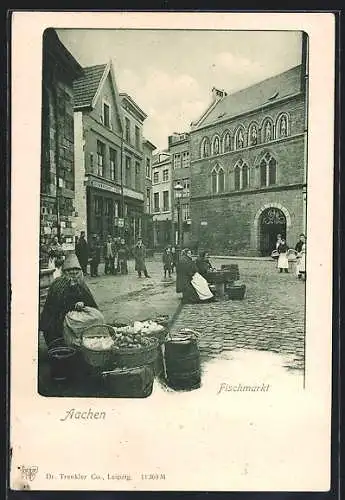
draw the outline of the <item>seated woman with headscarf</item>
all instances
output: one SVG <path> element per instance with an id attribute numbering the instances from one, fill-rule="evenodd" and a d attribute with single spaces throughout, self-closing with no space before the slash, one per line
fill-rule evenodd
<path id="1" fill-rule="evenodd" d="M 196 264 L 197 270 L 201 276 L 203 276 L 207 281 L 207 274 L 211 271 L 212 271 L 213 267 L 209 260 L 209 254 L 204 251 L 200 253 L 200 254 L 196 261 Z"/>
<path id="2" fill-rule="evenodd" d="M 48 348 L 54 341 L 63 337 L 63 324 L 66 314 L 73 310 L 81 311 L 86 306 L 92 307 L 98 309 L 97 305 L 90 290 L 84 281 L 84 277 L 78 260 L 75 254 L 67 256 L 62 266 L 62 275 L 54 280 L 49 289 L 45 304 L 40 319 L 40 329 L 43 333 Z"/>
<path id="3" fill-rule="evenodd" d="M 177 267 L 177 272 L 176 289 L 177 293 L 182 292 L 182 301 L 185 303 L 204 303 L 209 302 L 214 299 L 214 297 L 208 286 L 206 281 L 198 272 L 196 264 L 192 259 L 191 250 L 187 248 L 182 251 Z"/>

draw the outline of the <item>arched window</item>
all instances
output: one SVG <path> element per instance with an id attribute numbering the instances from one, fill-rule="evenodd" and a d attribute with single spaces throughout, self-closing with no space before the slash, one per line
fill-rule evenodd
<path id="1" fill-rule="evenodd" d="M 235 190 L 240 190 L 240 183 L 241 171 L 240 166 L 236 166 L 234 170 L 234 184 Z"/>
<path id="2" fill-rule="evenodd" d="M 216 155 L 220 154 L 220 141 L 218 136 L 215 136 L 212 143 L 212 155 Z"/>
<path id="3" fill-rule="evenodd" d="M 212 172 L 211 176 L 212 180 L 212 193 L 217 193 L 218 175 L 216 170 L 215 168 Z"/>
<path id="4" fill-rule="evenodd" d="M 273 140 L 274 138 L 274 134 L 273 121 L 269 118 L 268 118 L 264 120 L 262 127 L 262 142 L 269 142 Z"/>
<path id="5" fill-rule="evenodd" d="M 210 156 L 210 145 L 209 140 L 208 138 L 204 138 L 202 141 L 201 146 L 201 157 L 204 158 Z"/>
<path id="6" fill-rule="evenodd" d="M 276 127 L 276 138 L 280 138 L 287 137 L 289 134 L 289 124 L 288 117 L 286 113 L 284 113 L 279 116 L 277 120 Z"/>
<path id="7" fill-rule="evenodd" d="M 268 166 L 269 170 L 268 181 L 269 185 L 273 185 L 276 184 L 276 161 L 273 157 L 269 160 L 269 164 Z"/>
<path id="8" fill-rule="evenodd" d="M 223 139 L 223 152 L 225 153 L 230 151 L 231 149 L 231 137 L 229 132 L 226 132 Z"/>
<path id="9" fill-rule="evenodd" d="M 243 127 L 239 127 L 236 133 L 235 138 L 235 145 L 236 149 L 240 149 L 244 148 L 244 131 Z"/>
<path id="10" fill-rule="evenodd" d="M 223 168 L 218 165 L 216 165 L 213 169 L 211 175 L 211 185 L 212 193 L 216 194 L 217 193 L 221 193 L 225 191 L 225 176 Z"/>
<path id="11" fill-rule="evenodd" d="M 263 159 L 260 164 L 260 185 L 261 187 L 265 187 L 267 184 L 267 178 L 266 180 L 267 174 L 266 176 L 267 168 L 267 164 L 265 160 Z"/>
<path id="12" fill-rule="evenodd" d="M 258 144 L 258 127 L 256 123 L 252 123 L 254 124 L 251 124 L 248 133 L 248 144 L 249 146 L 253 146 Z"/>
<path id="13" fill-rule="evenodd" d="M 268 151 L 264 156 L 260 163 L 260 183 L 261 187 L 264 187 L 276 184 L 277 180 L 277 162 Z"/>
<path id="14" fill-rule="evenodd" d="M 234 171 L 234 189 L 237 190 L 243 189 L 247 189 L 249 185 L 249 169 L 247 164 L 241 159 L 240 159 L 235 166 Z"/>
<path id="15" fill-rule="evenodd" d="M 242 168 L 242 189 L 246 189 L 248 187 L 249 183 L 249 170 L 247 164 L 244 164 Z"/>
<path id="16" fill-rule="evenodd" d="M 223 193 L 225 189 L 225 178 L 224 171 L 221 167 L 218 172 L 218 192 Z"/>

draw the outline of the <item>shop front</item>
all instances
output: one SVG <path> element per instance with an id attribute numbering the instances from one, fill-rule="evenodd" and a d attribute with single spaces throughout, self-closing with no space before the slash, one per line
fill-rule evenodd
<path id="1" fill-rule="evenodd" d="M 143 217 L 144 215 L 143 194 L 139 192 L 132 190 L 128 188 L 124 188 L 124 231 L 123 236 L 125 239 L 128 246 L 133 247 L 135 244 L 139 236 L 145 239 L 145 235 L 143 233 Z"/>
<path id="2" fill-rule="evenodd" d="M 122 229 L 119 225 L 119 218 L 121 207 L 121 187 L 104 181 L 89 179 L 86 184 L 87 190 L 87 230 L 89 238 L 95 234 L 99 236 L 101 241 L 104 241 L 109 234 L 115 237 L 121 236 Z"/>

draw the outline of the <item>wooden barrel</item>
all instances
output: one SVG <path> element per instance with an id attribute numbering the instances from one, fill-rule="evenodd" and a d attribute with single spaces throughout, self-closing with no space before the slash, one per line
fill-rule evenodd
<path id="1" fill-rule="evenodd" d="M 192 339 L 181 340 L 177 338 L 169 340 L 165 343 L 165 354 L 164 354 L 166 373 L 166 377 L 168 386 L 176 390 L 191 390 L 199 388 L 201 384 L 200 355 L 196 339 Z"/>
<path id="2" fill-rule="evenodd" d="M 221 265 L 221 270 L 226 271 L 226 281 L 232 282 L 230 281 L 236 281 L 240 279 L 239 267 L 238 264 L 228 264 L 224 265 Z"/>

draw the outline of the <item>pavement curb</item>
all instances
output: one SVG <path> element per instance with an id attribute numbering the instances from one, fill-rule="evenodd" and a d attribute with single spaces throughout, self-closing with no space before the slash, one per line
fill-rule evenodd
<path id="1" fill-rule="evenodd" d="M 270 261 L 275 262 L 273 261 L 275 260 L 270 257 L 255 257 L 235 256 L 215 255 L 210 255 L 211 258 L 219 259 L 234 260 L 254 261 Z"/>
<path id="2" fill-rule="evenodd" d="M 171 329 L 180 313 L 183 307 L 182 301 L 180 301 L 174 313 L 168 323 L 169 330 L 170 329 Z"/>

